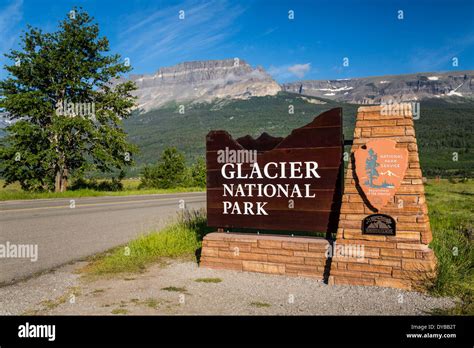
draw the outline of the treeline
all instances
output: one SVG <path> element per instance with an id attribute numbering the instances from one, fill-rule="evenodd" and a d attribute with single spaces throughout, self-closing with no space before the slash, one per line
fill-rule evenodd
<path id="1" fill-rule="evenodd" d="M 143 168 L 139 189 L 144 188 L 149 188 L 166 189 L 182 187 L 206 187 L 206 165 L 204 160 L 200 157 L 192 166 L 187 166 L 184 154 L 179 151 L 174 147 L 168 147 L 163 151 L 159 161 L 153 165 L 147 165 Z"/>

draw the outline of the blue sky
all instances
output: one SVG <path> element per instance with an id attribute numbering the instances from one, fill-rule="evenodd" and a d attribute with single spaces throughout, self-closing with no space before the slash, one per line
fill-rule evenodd
<path id="1" fill-rule="evenodd" d="M 283 1 L 273 0 L 251 1 L 215 1 L 103 0 L 0 0 L 0 54 L 17 45 L 20 32 L 29 24 L 52 32 L 73 6 L 81 6 L 93 16 L 99 24 L 102 34 L 110 39 L 112 51 L 129 58 L 134 69 L 133 73 L 152 73 L 162 66 L 173 65 L 184 61 L 231 58 L 238 57 L 245 60 L 253 66 L 261 65 L 279 82 L 307 79 L 332 79 L 433 71 L 474 70 L 474 0 L 366 1 L 349 0 L 315 1 Z M 185 19 L 179 19 L 179 10 L 184 10 Z M 454 57 L 458 59 L 458 67 L 451 65 Z M 288 19 L 290 10 L 294 11 L 294 19 Z M 2 67 L 8 60 L 2 57 L 0 63 Z M 344 58 L 348 58 L 349 66 L 343 66 Z M 403 19 L 399 19 L 399 11 L 403 11 Z M 0 77 L 7 76 L 1 68 Z"/>

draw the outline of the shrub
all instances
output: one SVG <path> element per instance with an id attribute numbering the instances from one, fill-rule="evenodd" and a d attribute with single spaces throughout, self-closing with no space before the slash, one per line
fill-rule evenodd
<path id="1" fill-rule="evenodd" d="M 186 168 L 184 155 L 175 148 L 171 147 L 164 150 L 158 163 L 152 166 L 145 166 L 142 175 L 140 186 L 140 188 L 175 188 L 183 185 L 185 181 Z"/>

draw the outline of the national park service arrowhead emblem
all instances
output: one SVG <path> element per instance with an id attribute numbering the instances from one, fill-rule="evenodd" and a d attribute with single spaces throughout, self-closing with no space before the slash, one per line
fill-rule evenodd
<path id="1" fill-rule="evenodd" d="M 355 171 L 358 179 L 358 183 L 371 205 L 378 210 L 385 206 L 389 200 L 393 197 L 400 185 L 405 175 L 408 163 L 408 149 L 396 148 L 396 142 L 388 139 L 378 139 L 367 142 L 365 146 L 361 147 L 354 152 L 355 164 Z"/>

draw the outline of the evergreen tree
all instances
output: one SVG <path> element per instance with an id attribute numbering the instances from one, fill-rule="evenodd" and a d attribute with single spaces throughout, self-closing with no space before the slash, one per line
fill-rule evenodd
<path id="1" fill-rule="evenodd" d="M 116 54 L 110 54 L 108 38 L 99 36 L 99 27 L 85 11 L 74 8 L 59 25 L 58 31 L 46 34 L 39 29 L 30 27 L 21 37 L 20 49 L 11 51 L 6 55 L 13 63 L 5 68 L 10 75 L 0 83 L 0 108 L 7 112 L 7 117 L 14 122 L 6 128 L 7 135 L 0 146 L 0 175 L 6 179 L 6 185 L 18 180 L 24 190 L 53 190 L 61 192 L 67 190 L 68 176 L 90 170 L 109 172 L 129 165 L 132 153 L 137 149 L 126 141 L 126 134 L 122 128 L 122 119 L 129 117 L 136 99 L 130 93 L 136 88 L 132 82 L 119 83 L 121 74 L 129 72 L 132 68 Z"/>

